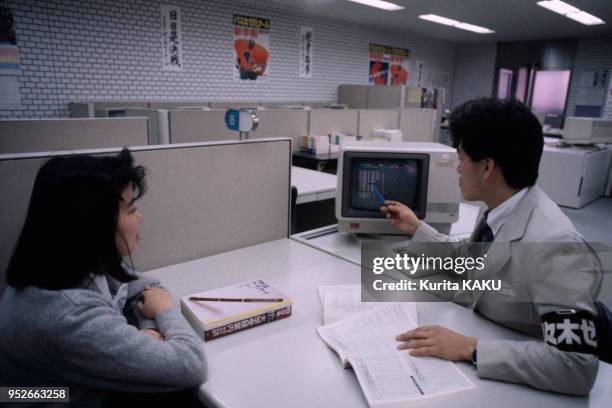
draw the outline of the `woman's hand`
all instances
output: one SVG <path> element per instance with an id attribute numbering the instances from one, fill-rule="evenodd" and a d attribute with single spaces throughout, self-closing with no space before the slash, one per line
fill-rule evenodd
<path id="1" fill-rule="evenodd" d="M 385 200 L 385 206 L 380 208 L 381 212 L 385 213 L 391 224 L 393 225 L 402 231 L 412 235 L 416 232 L 421 222 L 412 210 L 404 204 L 397 201 L 389 200 Z"/>
<path id="2" fill-rule="evenodd" d="M 154 320 L 158 313 L 164 310 L 174 308 L 174 303 L 168 292 L 160 288 L 155 288 L 145 287 L 141 295 L 141 299 L 138 304 L 138 308 L 145 318 Z"/>
<path id="3" fill-rule="evenodd" d="M 152 337 L 157 340 L 163 341 L 164 339 L 161 333 L 155 329 L 151 328 L 146 328 L 148 329 L 142 329 L 140 330 L 142 333 Z"/>
<path id="4" fill-rule="evenodd" d="M 397 348 L 400 350 L 411 350 L 409 355 L 416 356 L 434 356 L 448 360 L 455 361 L 463 360 L 470 361 L 477 344 L 477 338 L 465 336 L 446 328 L 437 326 L 423 326 L 413 330 L 404 333 L 397 336 L 396 340 L 402 342 Z"/>

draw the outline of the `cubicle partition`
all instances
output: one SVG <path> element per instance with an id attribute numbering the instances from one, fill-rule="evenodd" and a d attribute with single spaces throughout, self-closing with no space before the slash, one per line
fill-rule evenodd
<path id="1" fill-rule="evenodd" d="M 132 118 L 81 118 L 59 119 L 16 119 L 0 120 L 0 154 L 83 149 L 125 146 L 140 146 L 149 144 L 148 135 L 148 119 L 141 117 Z"/>
<path id="2" fill-rule="evenodd" d="M 239 136 L 238 132 L 232 131 L 227 128 L 225 124 L 225 110 L 195 111 L 177 111 L 168 111 L 169 133 L 169 143 L 184 143 L 210 141 L 233 140 L 238 140 Z"/>
<path id="3" fill-rule="evenodd" d="M 148 102 L 142 101 L 115 101 L 111 102 L 103 101 L 97 102 L 75 102 L 69 103 L 70 118 L 79 118 L 108 117 L 113 116 L 114 113 L 124 113 L 126 108 L 133 107 L 148 108 Z"/>
<path id="4" fill-rule="evenodd" d="M 436 133 L 436 110 L 430 109 L 411 108 L 399 110 L 399 128 L 402 132 L 403 141 L 408 142 L 439 142 L 435 137 Z"/>
<path id="5" fill-rule="evenodd" d="M 358 135 L 364 137 L 370 137 L 372 134 L 372 130 L 377 129 L 399 129 L 399 110 L 395 109 L 390 109 L 386 110 L 380 109 L 363 109 L 359 110 Z"/>
<path id="6" fill-rule="evenodd" d="M 126 108 L 125 113 L 125 117 L 144 117 L 148 118 L 148 140 L 150 145 L 159 144 L 165 144 L 169 143 L 168 118 L 167 120 L 168 111 L 160 109 L 134 108 Z"/>
<path id="7" fill-rule="evenodd" d="M 309 111 L 308 120 L 308 133 L 311 135 L 322 135 L 339 133 L 346 134 L 357 135 L 359 110 L 341 109 L 313 109 Z"/>
<path id="8" fill-rule="evenodd" d="M 299 137 L 308 133 L 308 110 L 268 109 L 256 111 L 259 118 L 259 124 L 256 130 L 252 131 L 250 135 L 251 138 L 284 137 L 289 137 L 293 139 L 294 152 L 299 150 Z"/>
<path id="9" fill-rule="evenodd" d="M 145 218 L 141 226 L 141 239 L 134 260 L 136 269 L 144 271 L 286 237 L 289 233 L 289 206 L 291 141 L 287 139 L 261 139 L 243 142 L 224 142 L 140 147 L 132 149 L 137 164 L 144 165 L 148 171 L 148 190 L 138 205 Z M 5 271 L 24 221 L 36 173 L 43 163 L 52 157 L 86 153 L 100 155 L 117 153 L 120 149 L 99 149 L 74 152 L 64 152 L 0 155 L 0 189 L 5 192 L 5 199 L 0 201 L 0 283 L 0 295 L 5 286 Z"/>

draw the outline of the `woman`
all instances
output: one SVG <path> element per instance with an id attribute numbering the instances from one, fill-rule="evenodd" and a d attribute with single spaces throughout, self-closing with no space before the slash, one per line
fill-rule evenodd
<path id="1" fill-rule="evenodd" d="M 145 168 L 134 165 L 129 151 L 125 149 L 115 157 L 74 156 L 53 158 L 42 166 L 35 181 L 25 224 L 7 270 L 8 286 L 0 301 L 0 386 L 69 386 L 71 404 L 92 406 L 101 405 L 118 396 L 134 398 L 135 393 L 166 393 L 200 385 L 206 377 L 206 364 L 201 340 L 196 336 L 175 307 L 170 295 L 153 279 L 134 272 L 131 263 L 131 255 L 137 247 L 142 216 L 135 204 L 145 191 Z M 129 267 L 122 262 L 124 257 L 130 260 Z"/>

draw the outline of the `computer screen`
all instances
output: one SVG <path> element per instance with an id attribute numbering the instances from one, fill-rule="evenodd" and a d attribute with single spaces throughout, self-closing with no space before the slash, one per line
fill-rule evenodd
<path id="1" fill-rule="evenodd" d="M 422 153 L 396 153 L 344 152 L 343 163 L 343 184 L 342 217 L 371 218 L 385 218 L 384 214 L 379 211 L 385 200 L 394 200 L 402 202 L 411 208 L 419 218 L 423 219 L 426 215 L 426 205 L 429 162 L 429 155 Z"/>

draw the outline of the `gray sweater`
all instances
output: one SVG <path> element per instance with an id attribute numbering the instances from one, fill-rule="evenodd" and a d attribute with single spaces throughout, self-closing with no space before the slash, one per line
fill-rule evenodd
<path id="1" fill-rule="evenodd" d="M 0 386 L 70 386 L 70 403 L 80 406 L 100 406 L 109 391 L 148 393 L 173 391 L 201 385 L 206 378 L 206 363 L 201 339 L 195 334 L 176 308 L 160 312 L 153 321 L 145 319 L 137 309 L 138 298 L 145 285 L 158 286 L 157 281 L 139 274 L 139 278 L 120 290 L 120 282 L 108 277 L 107 285 L 97 285 L 96 281 L 88 279 L 78 288 L 62 290 L 48 290 L 35 287 L 27 287 L 20 291 L 8 286 L 0 300 Z M 164 335 L 165 341 L 155 340 L 138 329 L 155 327 Z M 122 294 L 123 299 L 117 302 L 117 294 Z"/>

